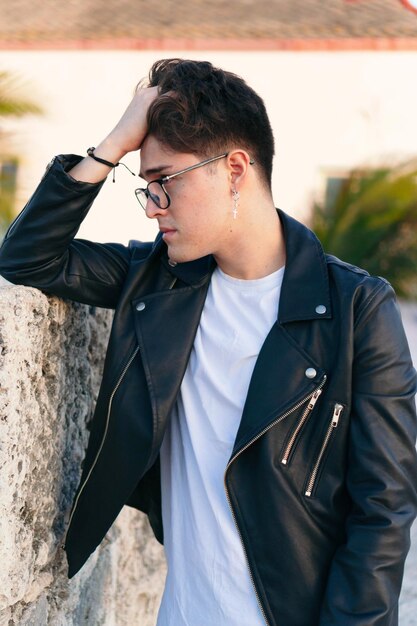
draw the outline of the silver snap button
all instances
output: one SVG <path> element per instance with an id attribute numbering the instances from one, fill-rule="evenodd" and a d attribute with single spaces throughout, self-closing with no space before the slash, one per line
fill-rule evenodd
<path id="1" fill-rule="evenodd" d="M 139 302 L 136 306 L 136 310 L 138 311 L 142 311 L 144 310 L 146 306 L 144 302 Z"/>
<path id="2" fill-rule="evenodd" d="M 310 379 L 314 378 L 317 374 L 317 372 L 315 368 L 309 367 L 311 368 L 307 368 L 305 372 L 305 376 Z"/>
<path id="3" fill-rule="evenodd" d="M 315 309 L 315 310 L 317 314 L 322 314 L 326 313 L 327 309 L 326 306 L 322 305 L 318 305 Z"/>
<path id="4" fill-rule="evenodd" d="M 177 263 L 176 261 L 172 261 L 170 258 L 168 261 L 168 264 L 172 267 L 176 267 Z"/>

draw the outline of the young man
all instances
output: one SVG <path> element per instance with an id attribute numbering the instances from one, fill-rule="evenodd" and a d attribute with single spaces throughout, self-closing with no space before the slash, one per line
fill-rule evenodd
<path id="1" fill-rule="evenodd" d="M 147 512 L 157 539 L 165 544 L 168 574 L 157 626 L 397 626 L 398 597 L 417 501 L 416 424 L 414 400 L 416 379 L 392 289 L 386 281 L 325 254 L 311 231 L 274 207 L 270 186 L 274 140 L 262 100 L 239 78 L 205 63 L 172 59 L 154 64 L 148 88 L 140 88 L 116 127 L 86 158 L 62 155 L 53 159 L 38 189 L 8 231 L 0 253 L 0 272 L 11 282 L 35 286 L 48 293 L 116 310 L 82 478 L 73 505 L 64 542 L 72 578 L 101 540 L 125 503 Z M 140 149 L 141 173 L 147 185 L 136 193 L 148 217 L 158 220 L 160 233 L 154 243 L 100 244 L 74 238 L 106 176 L 126 153 Z"/>

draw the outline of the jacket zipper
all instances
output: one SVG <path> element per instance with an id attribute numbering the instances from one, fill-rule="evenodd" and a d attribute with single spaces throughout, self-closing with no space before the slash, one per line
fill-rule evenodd
<path id="1" fill-rule="evenodd" d="M 340 416 L 343 410 L 343 405 L 337 403 L 334 405 L 334 409 L 331 421 L 328 428 L 321 448 L 314 466 L 309 479 L 305 493 L 305 496 L 311 497 L 315 484 L 318 473 L 323 457 L 332 435 L 334 431 L 337 427 L 339 423 Z"/>
<path id="2" fill-rule="evenodd" d="M 270 626 L 258 593 L 254 580 L 247 553 L 237 521 L 228 490 L 226 481 L 227 473 L 232 463 L 250 446 L 270 429 L 283 420 L 289 415 L 295 411 L 308 400 L 312 399 L 316 393 L 325 383 L 327 377 L 325 374 L 318 388 L 298 402 L 297 404 L 275 420 L 254 437 L 240 450 L 229 460 L 224 475 L 224 487 L 228 504 L 231 511 L 232 517 L 240 539 L 247 564 L 250 577 L 257 601 L 264 619 L 266 626 Z"/>
<path id="3" fill-rule="evenodd" d="M 105 441 L 107 434 L 113 398 L 123 379 L 127 371 L 139 350 L 139 346 L 137 346 L 124 368 L 110 396 L 107 413 L 105 428 L 100 445 L 89 471 L 82 485 L 79 490 L 78 494 L 73 507 L 61 546 L 63 549 L 65 546 L 66 538 L 80 497 L 88 481 L 97 462 Z"/>
<path id="4" fill-rule="evenodd" d="M 293 432 L 289 441 L 285 449 L 285 451 L 281 460 L 281 463 L 285 465 L 287 464 L 292 450 L 299 434 L 302 428 L 306 422 L 312 411 L 316 403 L 322 392 L 321 388 L 324 384 L 324 380 L 322 384 L 315 392 L 311 398 L 309 403 L 302 415 L 296 427 Z"/>

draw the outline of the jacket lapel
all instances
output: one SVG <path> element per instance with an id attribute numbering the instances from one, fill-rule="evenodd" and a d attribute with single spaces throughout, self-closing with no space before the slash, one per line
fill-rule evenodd
<path id="1" fill-rule="evenodd" d="M 275 323 L 265 341 L 258 357 L 251 379 L 248 392 L 234 446 L 233 456 L 274 421 L 296 405 L 314 391 L 323 379 L 325 373 L 319 365 L 298 347 L 283 327 L 279 323 Z M 311 378 L 307 377 L 306 372 L 311 375 L 313 369 L 316 374 Z"/>
<path id="2" fill-rule="evenodd" d="M 208 277 L 198 286 L 186 286 L 145 296 L 132 301 L 136 332 L 138 339 L 151 402 L 154 424 L 154 449 L 160 446 L 165 428 L 166 420 L 175 401 L 186 369 L 209 285 Z"/>

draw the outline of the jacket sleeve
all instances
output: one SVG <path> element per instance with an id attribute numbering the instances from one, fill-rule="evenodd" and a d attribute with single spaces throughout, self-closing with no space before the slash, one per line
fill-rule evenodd
<path id="1" fill-rule="evenodd" d="M 131 254 L 129 248 L 119 244 L 102 244 L 74 238 L 104 182 L 95 184 L 77 181 L 65 173 L 83 158 L 75 155 L 60 155 L 53 159 L 39 185 L 27 204 L 8 229 L 0 250 L 0 274 L 10 282 L 39 288 L 44 292 L 95 306 L 110 308 L 115 307 L 128 270 Z"/>
<path id="2" fill-rule="evenodd" d="M 321 613 L 320 626 L 396 626 L 398 622 L 398 601 L 403 575 L 404 563 L 410 544 L 410 528 L 417 511 L 417 465 L 415 445 L 416 431 L 415 396 L 416 378 L 393 290 L 386 281 L 379 279 L 367 279 L 378 282 L 359 309 L 354 332 L 354 357 L 352 387 L 352 402 L 348 457 L 347 488 L 351 496 L 352 506 L 346 525 L 346 542 L 335 553 L 329 575 L 325 599 Z"/>

